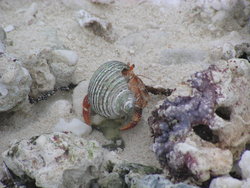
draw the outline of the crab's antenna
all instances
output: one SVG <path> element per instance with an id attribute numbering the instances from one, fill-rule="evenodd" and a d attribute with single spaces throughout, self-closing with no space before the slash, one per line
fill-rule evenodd
<path id="1" fill-rule="evenodd" d="M 136 76 L 141 77 L 147 78 L 148 79 L 152 81 L 154 80 L 150 78 L 143 75 L 140 75 L 136 74 Z"/>

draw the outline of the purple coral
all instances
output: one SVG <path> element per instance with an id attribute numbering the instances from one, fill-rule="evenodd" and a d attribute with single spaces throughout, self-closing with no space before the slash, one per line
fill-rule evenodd
<path id="1" fill-rule="evenodd" d="M 214 116 L 216 105 L 216 100 L 220 95 L 220 87 L 214 82 L 212 72 L 215 71 L 219 71 L 215 65 L 211 65 L 209 68 L 203 71 L 195 73 L 189 81 L 188 81 L 193 89 L 193 96 L 177 96 L 174 101 L 165 100 L 163 104 L 157 109 L 152 112 L 152 116 L 148 120 L 154 139 L 153 149 L 159 161 L 164 168 L 167 168 L 176 175 L 188 175 L 188 166 L 190 162 L 195 163 L 189 156 L 180 156 L 181 159 L 176 158 L 175 162 L 171 158 L 175 144 L 182 142 L 186 138 L 188 133 L 193 129 L 196 129 L 199 133 L 199 127 L 203 126 L 208 140 L 212 142 L 216 142 L 216 137 L 209 128 L 208 125 L 213 125 Z"/>

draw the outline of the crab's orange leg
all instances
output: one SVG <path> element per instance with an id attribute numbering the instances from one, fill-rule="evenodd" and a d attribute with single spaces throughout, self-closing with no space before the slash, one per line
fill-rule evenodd
<path id="1" fill-rule="evenodd" d="M 127 124 L 121 127 L 120 130 L 126 130 L 135 127 L 141 119 L 142 113 L 143 108 L 147 105 L 148 95 L 147 91 L 144 84 L 143 83 L 140 78 L 137 77 L 133 72 L 134 66 L 135 68 L 134 64 L 132 65 L 128 64 L 129 68 L 130 69 L 124 69 L 122 72 L 123 76 L 127 76 L 129 77 L 128 86 L 130 90 L 134 93 L 136 99 L 135 104 L 135 105 L 131 121 Z"/>
<path id="2" fill-rule="evenodd" d="M 91 123 L 90 115 L 91 111 L 90 106 L 91 108 L 91 106 L 88 101 L 88 96 L 87 94 L 84 98 L 82 105 L 83 110 L 82 111 L 83 117 L 85 121 L 86 124 L 90 125 Z"/>
<path id="3" fill-rule="evenodd" d="M 142 108 L 136 107 L 135 107 L 131 122 L 130 122 L 127 124 L 121 127 L 120 130 L 127 130 L 136 126 L 141 119 L 142 113 Z"/>

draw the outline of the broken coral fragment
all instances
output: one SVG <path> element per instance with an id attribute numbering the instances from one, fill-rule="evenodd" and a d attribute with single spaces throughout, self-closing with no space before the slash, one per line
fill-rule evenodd
<path id="1" fill-rule="evenodd" d="M 177 177 L 183 178 L 192 177 L 202 182 L 207 180 L 212 176 L 222 175 L 230 172 L 232 165 L 233 159 L 237 159 L 244 148 L 246 143 L 250 140 L 249 111 L 250 79 L 250 66 L 246 59 L 231 59 L 227 61 L 221 61 L 205 70 L 194 74 L 188 82 L 192 91 L 192 96 L 178 96 L 172 101 L 166 99 L 160 107 L 152 112 L 152 116 L 149 119 L 149 124 L 151 128 L 154 139 L 153 149 L 161 164 L 164 168 L 168 169 Z"/>
<path id="2" fill-rule="evenodd" d="M 98 17 L 92 15 L 86 11 L 85 10 L 81 10 L 76 13 L 76 17 L 78 22 L 81 27 L 84 27 L 88 29 L 98 36 L 103 37 L 103 39 L 109 42 L 114 42 L 115 38 L 115 37 L 112 32 L 112 24 L 109 22 L 105 20 Z"/>
<path id="3" fill-rule="evenodd" d="M 9 110 L 13 110 L 21 106 L 28 103 L 28 95 L 30 91 L 31 79 L 31 77 L 27 69 L 26 69 L 20 64 L 22 63 L 18 61 L 14 58 L 12 58 L 7 55 L 2 55 L 4 56 L 0 56 L 0 112 L 8 111 Z"/>
<path id="4" fill-rule="evenodd" d="M 74 187 L 77 182 L 78 187 L 87 185 L 90 181 L 95 179 L 99 176 L 100 170 L 104 162 L 104 150 L 100 147 L 99 143 L 93 140 L 86 140 L 69 133 L 58 133 L 45 134 L 22 140 L 13 144 L 9 149 L 2 154 L 4 162 L 17 176 L 22 177 L 25 175 L 35 180 L 37 186 L 46 188 L 69 187 Z M 72 181 L 73 176 L 74 177 L 76 181 Z"/>

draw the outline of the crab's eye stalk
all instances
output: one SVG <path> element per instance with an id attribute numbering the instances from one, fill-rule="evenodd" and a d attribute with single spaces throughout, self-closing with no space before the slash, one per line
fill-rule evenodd
<path id="1" fill-rule="evenodd" d="M 133 63 L 130 67 L 129 65 L 130 69 L 131 72 L 134 68 L 135 66 Z"/>

